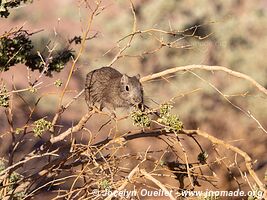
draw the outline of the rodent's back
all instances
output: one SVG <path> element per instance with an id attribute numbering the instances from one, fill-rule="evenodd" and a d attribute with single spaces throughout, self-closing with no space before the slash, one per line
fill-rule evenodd
<path id="1" fill-rule="evenodd" d="M 137 106 L 143 103 L 143 89 L 139 79 L 140 79 L 140 75 L 130 77 L 125 74 L 122 74 L 118 71 L 110 67 L 104 67 L 94 70 L 87 74 L 85 88 L 85 95 L 86 101 L 89 107 L 89 108 L 98 103 L 100 104 L 100 110 L 105 107 L 110 111 L 114 112 L 116 108 L 121 107 L 129 108 L 133 106 Z"/>
<path id="2" fill-rule="evenodd" d="M 85 88 L 85 99 L 88 105 L 91 106 L 95 104 L 96 102 L 101 104 L 101 102 L 104 98 L 104 92 L 107 87 L 116 79 L 120 79 L 122 76 L 122 74 L 116 70 L 110 67 L 103 67 L 92 71 L 88 73 L 86 77 Z"/>

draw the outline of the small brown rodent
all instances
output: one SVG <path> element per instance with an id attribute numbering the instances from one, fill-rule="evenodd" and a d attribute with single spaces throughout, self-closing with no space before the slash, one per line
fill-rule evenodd
<path id="1" fill-rule="evenodd" d="M 115 115 L 115 108 L 122 107 L 129 108 L 133 106 L 139 106 L 143 104 L 143 88 L 139 80 L 141 75 L 130 77 L 125 74 L 122 74 L 118 71 L 113 68 L 109 67 L 103 67 L 92 71 L 88 73 L 86 77 L 85 88 L 85 98 L 86 102 L 90 108 L 96 104 L 99 104 L 101 111 L 105 106 L 110 112 L 110 113 Z"/>

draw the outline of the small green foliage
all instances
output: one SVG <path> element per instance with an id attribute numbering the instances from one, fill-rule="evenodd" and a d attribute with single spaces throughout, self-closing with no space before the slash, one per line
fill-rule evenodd
<path id="1" fill-rule="evenodd" d="M 0 162 L 0 172 L 4 170 L 5 169 L 5 165 L 3 161 L 1 159 Z"/>
<path id="2" fill-rule="evenodd" d="M 76 36 L 70 40 L 69 41 L 70 45 L 73 41 L 75 44 L 81 44 L 82 40 L 82 37 L 80 36 Z"/>
<path id="3" fill-rule="evenodd" d="M 171 104 L 162 104 L 160 107 L 160 117 L 167 115 L 168 115 L 173 107 Z"/>
<path id="4" fill-rule="evenodd" d="M 41 136 L 44 132 L 48 130 L 52 127 L 52 123 L 48 121 L 43 118 L 41 119 L 40 119 L 34 122 L 34 126 L 33 131 L 35 136 Z"/>
<path id="5" fill-rule="evenodd" d="M 202 200 L 218 200 L 221 198 L 219 196 L 213 195 L 205 195 L 201 196 L 197 199 Z"/>
<path id="6" fill-rule="evenodd" d="M 8 183 L 10 184 L 7 188 L 8 193 L 10 191 L 14 192 L 15 188 L 16 189 L 15 185 L 17 185 L 19 180 L 20 181 L 23 177 L 23 176 L 16 172 L 12 172 L 10 176 L 8 178 Z M 23 191 L 21 192 L 14 193 L 13 197 L 12 199 L 16 200 L 20 200 L 24 198 L 25 197 L 25 193 Z M 0 172 L 4 170 L 5 170 L 5 165 L 4 161 L 0 159 Z M 1 187 L 1 183 L 0 185 Z"/>
<path id="7" fill-rule="evenodd" d="M 25 195 L 25 191 L 20 191 L 22 192 L 18 192 L 14 194 L 14 199 L 17 200 L 21 200 L 25 199 L 26 193 Z"/>
<path id="8" fill-rule="evenodd" d="M 16 172 L 14 172 L 10 175 L 9 179 L 11 183 L 15 183 L 22 178 L 22 176 Z"/>
<path id="9" fill-rule="evenodd" d="M 52 59 L 51 63 L 49 64 L 49 68 L 50 72 L 53 71 L 60 72 L 64 67 L 64 65 L 74 57 L 73 51 L 69 49 L 63 49 L 63 50 L 56 52 Z M 50 75 L 52 74 L 47 74 Z"/>
<path id="10" fill-rule="evenodd" d="M 105 179 L 101 181 L 99 185 L 101 189 L 108 189 L 110 186 L 110 184 L 108 180 Z"/>
<path id="11" fill-rule="evenodd" d="M 21 3 L 32 2 L 32 0 L 1 0 L 0 3 L 0 17 L 4 17 L 6 18 L 8 17 L 10 13 L 9 10 L 10 8 L 14 8 L 20 6 Z"/>
<path id="12" fill-rule="evenodd" d="M 163 104 L 160 108 L 160 112 L 159 117 L 157 120 L 158 122 L 164 126 L 166 131 L 168 132 L 173 131 L 177 132 L 181 130 L 183 127 L 183 123 L 180 121 L 178 116 L 174 114 L 171 114 L 170 112 L 173 106 L 169 104 Z M 131 117 L 133 120 L 135 125 L 142 127 L 149 127 L 151 123 L 151 120 L 149 116 L 149 112 L 144 112 L 140 111 L 142 110 L 136 109 L 131 113 Z"/>
<path id="13" fill-rule="evenodd" d="M 60 79 L 57 79 L 54 83 L 55 86 L 57 87 L 61 87 L 63 83 L 62 82 Z"/>
<path id="14" fill-rule="evenodd" d="M 258 200 L 253 197 L 253 196 L 249 196 L 248 199 L 249 200 Z"/>
<path id="15" fill-rule="evenodd" d="M 16 185 L 20 184 L 18 183 L 23 177 L 23 176 L 16 172 L 11 172 L 13 173 L 9 176 L 9 180 L 10 186 L 8 188 L 9 191 L 14 191 L 16 189 Z M 21 192 L 14 193 L 14 198 L 12 199 L 16 200 L 20 200 L 24 198 L 22 197 L 25 197 L 25 194 L 23 191 Z"/>
<path id="16" fill-rule="evenodd" d="M 31 93 L 34 93 L 38 90 L 34 87 L 30 87 L 29 90 Z"/>
<path id="17" fill-rule="evenodd" d="M 136 125 L 142 127 L 149 127 L 151 122 L 151 121 L 147 113 L 145 113 L 138 109 L 134 109 L 136 110 L 132 111 L 131 115 L 131 119 L 132 118 L 134 122 L 133 121 L 134 125 Z"/>
<path id="18" fill-rule="evenodd" d="M 6 71 L 10 68 L 9 67 L 13 66 L 18 63 L 25 63 L 27 58 L 30 56 L 30 51 L 32 50 L 33 46 L 31 41 L 25 32 L 21 31 L 19 31 L 11 35 L 2 37 L 0 40 L 0 67 L 1 71 Z"/>
<path id="19" fill-rule="evenodd" d="M 15 133 L 15 134 L 19 134 L 25 129 L 21 128 L 16 128 Z"/>
<path id="20" fill-rule="evenodd" d="M 48 64 L 48 70 L 44 73 L 48 76 L 52 76 L 52 72 L 60 72 L 64 67 L 64 66 L 70 59 L 74 57 L 73 51 L 69 49 L 64 49 L 54 53 Z M 40 57 L 37 53 L 35 54 L 30 54 L 27 58 L 25 65 L 29 67 L 30 69 L 35 70 L 39 70 L 40 73 L 43 70 L 44 66 L 44 64 L 41 58 L 42 57 L 43 58 L 45 58 L 45 56 L 41 54 L 41 57 Z"/>
<path id="21" fill-rule="evenodd" d="M 168 132 L 174 131 L 176 132 L 180 131 L 183 127 L 183 123 L 182 123 L 177 115 L 173 114 L 170 113 L 171 109 L 172 109 L 172 105 L 168 104 L 162 104 L 160 108 L 160 117 L 157 121 L 165 126 L 165 130 Z"/>
<path id="22" fill-rule="evenodd" d="M 1 87 L 0 92 L 0 106 L 3 107 L 7 108 L 9 105 L 9 96 L 7 94 L 8 90 L 7 92 L 6 86 L 2 84 L 0 87 Z"/>
<path id="23" fill-rule="evenodd" d="M 65 64 L 72 58 L 74 57 L 73 51 L 69 49 L 63 49 L 56 52 L 53 52 L 51 56 L 47 58 L 42 54 L 34 53 L 34 47 L 29 37 L 30 35 L 25 30 L 21 30 L 11 34 L 7 34 L 7 35 L 0 38 L 0 71 L 7 71 L 12 66 L 19 63 L 25 64 L 27 66 L 32 70 L 39 70 L 39 72 L 42 72 L 46 64 L 47 70 L 45 71 L 45 75 L 50 76 L 52 75 L 52 72 L 59 72 L 63 69 Z M 50 61 L 48 63 L 44 63 L 41 57 L 46 61 Z"/>
<path id="24" fill-rule="evenodd" d="M 164 117 L 158 119 L 158 123 L 159 122 L 165 125 L 166 126 L 165 128 L 167 132 L 176 131 L 176 132 L 180 131 L 183 127 L 183 124 L 179 119 L 177 115 L 175 115 L 171 114 L 173 115 L 169 115 L 163 116 Z"/>
<path id="25" fill-rule="evenodd" d="M 198 160 L 201 164 L 205 164 L 208 157 L 207 151 L 206 153 L 205 151 L 200 153 L 199 153 L 197 158 Z"/>
<path id="26" fill-rule="evenodd" d="M 159 163 L 160 166 L 162 166 L 166 163 L 162 160 L 160 160 Z"/>

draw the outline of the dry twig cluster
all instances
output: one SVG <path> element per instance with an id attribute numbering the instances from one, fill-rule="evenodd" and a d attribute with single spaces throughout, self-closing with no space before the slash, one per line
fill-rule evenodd
<path id="1" fill-rule="evenodd" d="M 46 190 L 53 191 L 55 195 L 54 199 L 112 199 L 118 191 L 128 190 L 136 192 L 135 199 L 142 199 L 139 192 L 144 188 L 151 190 L 162 189 L 170 199 L 175 199 L 182 194 L 182 190 L 195 190 L 199 185 L 206 184 L 216 187 L 216 174 L 213 170 L 213 165 L 219 165 L 227 159 L 223 156 L 213 160 L 208 160 L 207 153 L 202 147 L 199 137 L 209 141 L 216 151 L 218 146 L 235 154 L 234 168 L 238 170 L 245 181 L 255 191 L 254 185 L 259 190 L 266 193 L 266 186 L 253 169 L 253 158 L 239 148 L 201 130 L 195 130 L 175 129 L 173 123 L 164 123 L 164 120 L 151 119 L 151 123 L 146 124 L 150 127 L 142 127 L 137 130 L 120 131 L 116 126 L 119 121 L 127 120 L 128 116 L 106 125 L 111 127 L 107 137 L 101 141 L 97 140 L 98 133 L 92 131 L 87 127 L 86 123 L 90 124 L 90 119 L 98 115 L 103 116 L 107 115 L 95 109 L 83 115 L 77 123 L 69 127 L 64 127 L 64 131 L 58 125 L 64 116 L 64 112 L 79 98 L 83 97 L 83 90 L 79 92 L 67 103 L 63 105 L 64 96 L 68 90 L 69 83 L 75 70 L 78 61 L 84 50 L 94 19 L 106 8 L 98 1 L 94 7 L 90 6 L 91 11 L 86 28 L 83 34 L 80 50 L 72 63 L 67 80 L 59 96 L 58 106 L 52 121 L 48 122 L 45 118 L 35 123 L 31 123 L 31 118 L 37 107 L 40 100 L 43 96 L 39 97 L 30 110 L 29 118 L 23 126 L 19 127 L 14 126 L 13 118 L 14 114 L 12 104 L 13 95 L 18 95 L 21 99 L 20 93 L 34 89 L 34 91 L 44 87 L 41 81 L 43 71 L 32 84 L 30 72 L 28 76 L 29 88 L 16 90 L 15 85 L 11 91 L 1 91 L 1 99 L 5 94 L 9 103 L 4 110 L 9 126 L 9 130 L 0 136 L 2 139 L 7 135 L 12 135 L 12 143 L 10 150 L 9 157 L 0 168 L 0 196 L 4 199 L 25 199 L 33 197 L 41 191 Z M 138 30 L 134 4 L 130 2 L 133 18 L 133 31 L 118 41 L 118 52 L 107 66 L 111 66 L 122 57 L 143 56 L 160 51 L 163 47 L 174 48 L 185 48 L 185 46 L 177 46 L 177 43 L 187 37 L 195 37 L 194 33 L 186 36 L 185 31 L 165 30 L 156 29 Z M 145 76 L 141 79 L 142 83 L 155 79 L 162 78 L 180 71 L 187 71 L 193 74 L 193 70 L 222 71 L 231 75 L 249 82 L 263 95 L 267 95 L 267 89 L 249 76 L 222 66 L 188 65 L 190 66 L 173 67 L 167 70 Z M 135 36 L 146 34 L 158 41 L 159 47 L 151 51 L 145 51 L 139 55 L 129 55 L 124 52 L 132 46 Z M 44 140 L 42 145 L 30 152 L 25 153 L 20 160 L 14 159 L 18 148 L 22 145 L 29 135 L 33 133 Z M 132 151 L 129 147 L 140 140 L 148 138 L 155 142 L 161 142 L 165 144 L 165 149 L 155 150 L 148 146 L 145 151 Z M 229 100 L 212 85 L 211 86 L 233 106 L 254 121 L 265 135 L 267 131 L 258 120 L 249 112 L 235 105 Z M 184 144 L 183 140 L 192 140 L 192 145 L 199 146 L 199 152 L 190 152 Z M 158 37 L 157 33 L 179 37 L 171 42 L 165 41 Z M 87 143 L 75 142 L 83 134 L 90 135 Z M 23 169 L 32 164 L 41 161 L 37 168 L 29 169 L 25 173 Z M 100 195 L 107 190 L 112 191 L 104 197 Z M 121 42 L 129 39 L 125 46 L 120 46 Z M 173 157 L 173 162 L 167 161 L 166 156 Z M 48 139 L 41 136 L 48 132 Z M 196 31 L 198 27 L 193 27 L 190 29 Z"/>

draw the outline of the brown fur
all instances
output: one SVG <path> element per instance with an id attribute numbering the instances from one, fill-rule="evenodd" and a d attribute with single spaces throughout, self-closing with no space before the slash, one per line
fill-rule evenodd
<path id="1" fill-rule="evenodd" d="M 85 99 L 89 107 L 90 108 L 96 104 L 99 104 L 101 110 L 105 107 L 110 111 L 114 113 L 115 109 L 119 107 L 129 108 L 135 105 L 139 105 L 143 103 L 143 89 L 141 84 L 139 80 L 139 76 L 130 77 L 126 75 L 121 73 L 113 68 L 109 67 L 103 67 L 92 71 L 88 73 L 86 77 L 85 90 Z"/>

